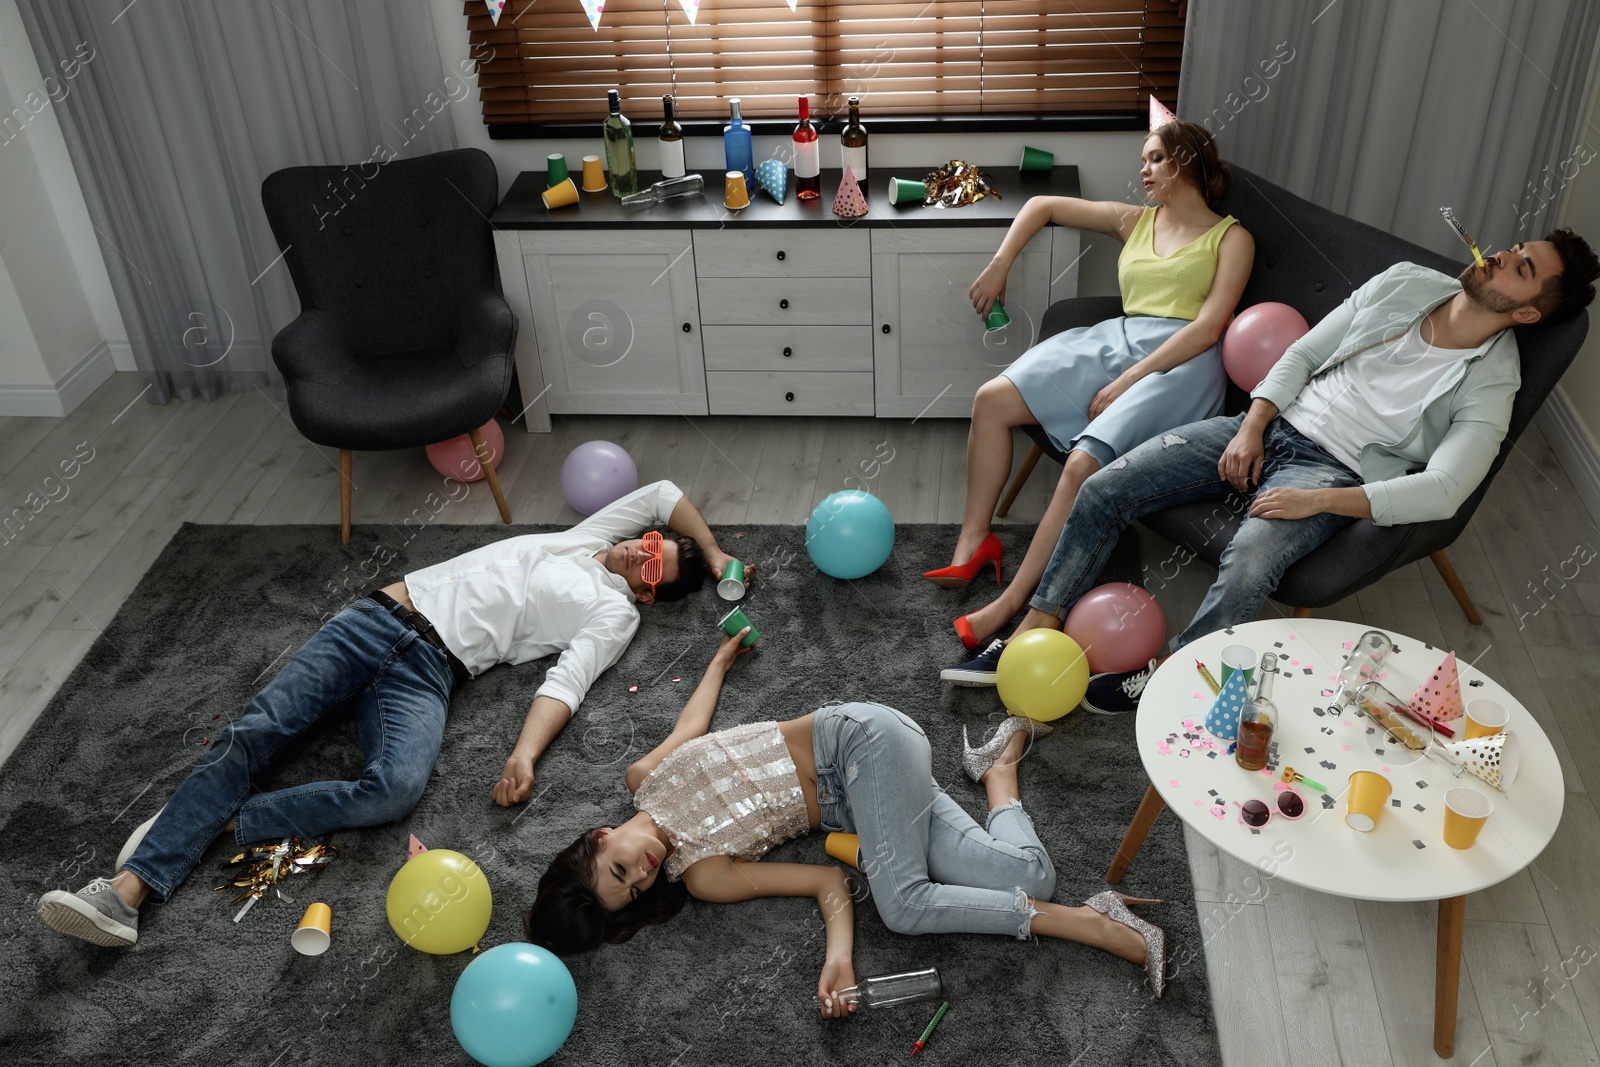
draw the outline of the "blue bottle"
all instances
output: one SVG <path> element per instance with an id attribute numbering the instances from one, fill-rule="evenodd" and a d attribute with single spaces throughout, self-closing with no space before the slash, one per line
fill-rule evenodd
<path id="1" fill-rule="evenodd" d="M 740 170 L 744 175 L 747 190 L 754 190 L 755 173 L 754 175 L 752 137 L 750 129 L 743 123 L 740 111 L 740 99 L 732 98 L 730 102 L 731 123 L 724 129 L 726 171 Z"/>

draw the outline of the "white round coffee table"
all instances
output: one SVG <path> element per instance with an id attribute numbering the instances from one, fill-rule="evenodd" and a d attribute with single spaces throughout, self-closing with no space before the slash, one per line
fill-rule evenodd
<path id="1" fill-rule="evenodd" d="M 1464 661 L 1458 664 L 1463 701 L 1486 697 L 1505 705 L 1522 750 L 1520 772 L 1507 793 L 1392 742 L 1356 709 L 1332 710 L 1337 672 L 1352 641 L 1370 627 L 1357 623 L 1305 618 L 1258 621 L 1207 635 L 1166 660 L 1149 680 L 1141 699 L 1135 727 L 1140 754 L 1151 783 L 1105 879 L 1118 884 L 1156 816 L 1167 806 L 1220 850 L 1298 886 L 1339 896 L 1380 901 L 1439 900 L 1438 960 L 1436 974 L 1435 1051 L 1447 1058 L 1453 1051 L 1465 895 L 1501 882 L 1530 864 L 1550 841 L 1563 813 L 1564 785 L 1559 762 L 1543 730 L 1513 695 Z M 1246 772 L 1203 724 L 1215 698 L 1195 665 L 1202 660 L 1220 682 L 1220 652 L 1235 642 L 1280 655 L 1280 673 L 1272 699 L 1279 712 L 1273 756 L 1264 772 Z M 1444 791 L 1459 784 L 1488 795 L 1496 807 L 1473 848 L 1459 851 L 1443 843 Z M 1408 699 L 1439 665 L 1447 651 L 1387 630 L 1395 645 L 1382 683 L 1402 699 Z M 1388 806 L 1373 832 L 1361 833 L 1346 826 L 1344 800 L 1350 774 L 1358 769 L 1382 772 L 1394 786 Z M 1285 765 L 1329 788 L 1327 795 L 1300 786 L 1307 805 L 1304 816 L 1293 821 L 1276 814 L 1274 787 Z M 1275 815 L 1256 830 L 1239 821 L 1239 804 L 1252 797 L 1265 800 Z"/>

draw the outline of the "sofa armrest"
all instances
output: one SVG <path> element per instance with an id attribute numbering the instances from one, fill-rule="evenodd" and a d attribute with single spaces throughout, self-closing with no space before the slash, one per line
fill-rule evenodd
<path id="1" fill-rule="evenodd" d="M 502 295 L 492 289 L 479 289 L 469 294 L 462 307 L 455 348 L 455 355 L 463 366 L 471 367 L 493 356 L 506 357 L 512 353 L 518 325 L 515 315 Z"/>
<path id="2" fill-rule="evenodd" d="M 340 383 L 354 364 L 357 358 L 338 334 L 332 318 L 327 312 L 316 309 L 307 309 L 274 336 L 271 349 L 273 359 L 287 383 L 330 385 Z"/>

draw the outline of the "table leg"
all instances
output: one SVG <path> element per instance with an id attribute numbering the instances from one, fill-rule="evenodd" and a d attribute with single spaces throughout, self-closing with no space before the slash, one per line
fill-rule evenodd
<path id="1" fill-rule="evenodd" d="M 1446 1060 L 1454 1055 L 1465 905 L 1464 896 L 1439 900 L 1438 917 L 1434 1035 L 1435 1053 Z"/>
<path id="2" fill-rule="evenodd" d="M 1146 837 L 1155 820 L 1164 809 L 1164 801 L 1154 786 L 1150 784 L 1128 828 L 1105 877 L 1107 884 L 1119 884 Z"/>

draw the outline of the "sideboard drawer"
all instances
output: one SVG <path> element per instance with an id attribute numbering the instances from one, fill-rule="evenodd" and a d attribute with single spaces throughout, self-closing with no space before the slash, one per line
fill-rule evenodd
<path id="1" fill-rule="evenodd" d="M 866 230 L 842 230 L 835 225 L 814 230 L 768 229 L 697 231 L 693 238 L 698 273 L 701 278 L 869 277 L 871 272 L 870 238 Z"/>
<path id="2" fill-rule="evenodd" d="M 781 373 L 804 371 L 872 371 L 874 345 L 870 326 L 707 326 L 701 331 L 706 371 L 770 371 Z"/>
<path id="3" fill-rule="evenodd" d="M 702 325 L 866 325 L 872 322 L 872 296 L 870 284 L 863 279 L 847 278 L 756 279 L 708 278 L 701 276 L 698 282 L 698 299 Z"/>
<path id="4" fill-rule="evenodd" d="M 792 372 L 743 371 L 739 372 L 706 372 L 709 414 L 784 415 L 874 415 L 874 378 L 871 372 Z"/>

